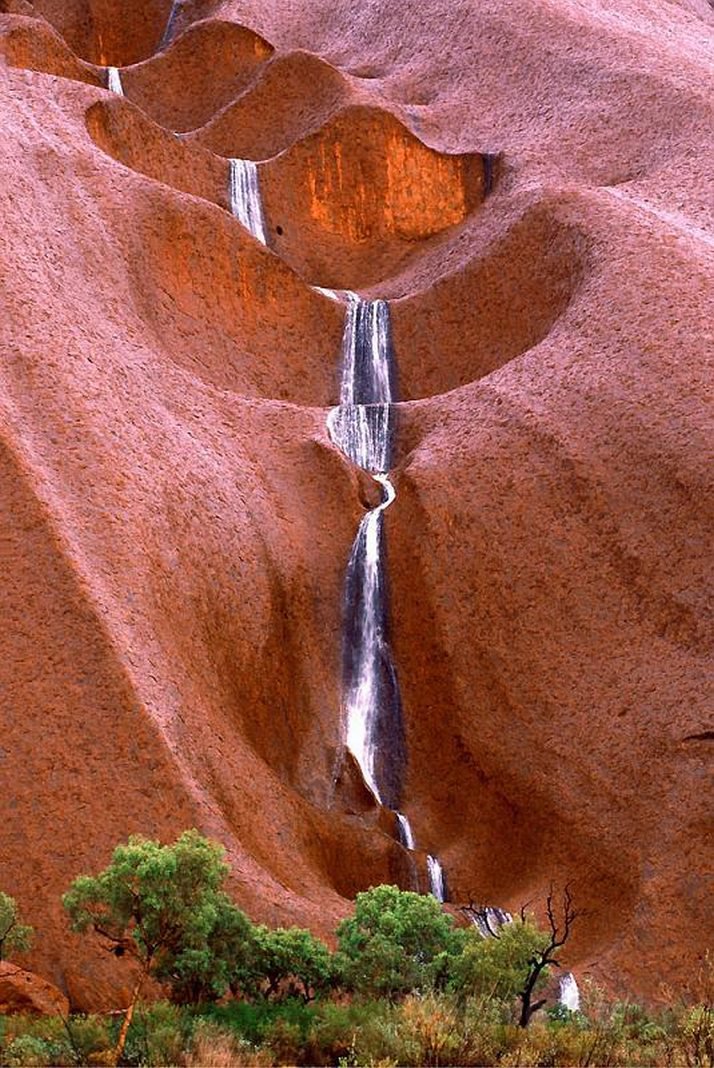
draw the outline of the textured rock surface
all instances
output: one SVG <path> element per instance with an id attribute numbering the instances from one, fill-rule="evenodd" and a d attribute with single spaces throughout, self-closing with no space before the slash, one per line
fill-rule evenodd
<path id="1" fill-rule="evenodd" d="M 404 802 L 420 845 L 443 858 L 453 895 L 511 907 L 569 880 L 585 916 L 568 963 L 636 996 L 657 998 L 661 980 L 683 986 L 705 943 L 712 632 L 705 557 L 711 518 L 713 13 L 706 0 L 552 0 L 441 0 L 425 5 L 314 0 L 189 0 L 178 7 L 162 53 L 171 4 L 0 1 L 0 288 L 0 604 L 0 848 L 4 885 L 39 931 L 31 964 L 81 1006 L 117 1004 L 129 979 L 66 928 L 58 897 L 76 873 L 105 864 L 114 843 L 134 830 L 167 838 L 194 824 L 227 844 L 236 899 L 258 919 L 330 929 L 356 890 L 385 879 L 410 884 L 410 863 L 340 757 L 340 602 L 344 568 L 368 490 L 328 442 L 324 410 L 336 401 L 342 308 L 307 285 L 353 286 L 391 298 L 400 383 L 398 499 L 387 515 L 394 648 L 403 691 L 410 768 Z M 227 155 L 261 158 L 271 249 L 259 247 L 227 212 Z M 123 64 L 127 101 L 102 90 L 105 63 Z M 483 202 L 482 152 L 498 155 L 493 195 Z"/>
<path id="2" fill-rule="evenodd" d="M 7 961 L 0 961 L 0 1014 L 17 1013 L 27 1013 L 43 1015 L 67 1015 L 69 1011 L 69 1000 L 54 986 L 39 976 L 24 970 Z"/>

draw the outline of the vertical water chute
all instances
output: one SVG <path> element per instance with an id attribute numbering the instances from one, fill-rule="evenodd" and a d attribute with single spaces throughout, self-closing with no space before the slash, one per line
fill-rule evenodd
<path id="1" fill-rule="evenodd" d="M 232 157 L 229 161 L 229 200 L 231 213 L 262 244 L 267 245 L 266 229 L 260 193 L 258 170 L 256 162 Z"/>
<path id="2" fill-rule="evenodd" d="M 113 66 L 109 66 L 106 68 L 107 80 L 107 89 L 112 92 L 116 93 L 117 95 L 124 96 L 124 92 L 119 68 Z"/>
<path id="3" fill-rule="evenodd" d="M 427 872 L 429 883 L 429 888 L 432 895 L 441 903 L 446 902 L 446 887 L 443 869 L 439 859 L 432 855 L 427 855 Z"/>
<path id="4" fill-rule="evenodd" d="M 173 0 L 165 28 L 158 47 L 158 51 L 164 50 L 171 42 L 173 36 L 174 26 L 180 2 L 180 0 Z"/>
<path id="5" fill-rule="evenodd" d="M 364 780 L 378 803 L 397 810 L 405 758 L 405 747 L 399 686 L 388 638 L 388 603 L 384 557 L 383 514 L 395 499 L 395 490 L 388 476 L 391 453 L 392 353 L 389 308 L 385 301 L 364 301 L 347 291 L 345 324 L 343 334 L 340 403 L 328 416 L 328 428 L 335 444 L 357 465 L 370 473 L 381 486 L 383 500 L 362 518 L 351 552 L 345 582 L 343 660 L 343 715 L 346 746 L 359 765 Z"/>
<path id="6" fill-rule="evenodd" d="M 399 838 L 402 845 L 407 849 L 413 851 L 415 848 L 415 840 L 411 825 L 406 815 L 400 812 L 396 812 L 397 823 L 399 834 Z"/>

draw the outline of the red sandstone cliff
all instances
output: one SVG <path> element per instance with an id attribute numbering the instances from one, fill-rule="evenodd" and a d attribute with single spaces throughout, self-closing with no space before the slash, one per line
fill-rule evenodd
<path id="1" fill-rule="evenodd" d="M 256 918 L 330 929 L 358 888 L 407 876 L 403 852 L 332 778 L 339 755 L 340 602 L 345 564 L 362 509 L 360 480 L 328 442 L 325 409 L 336 401 L 342 310 L 309 283 L 391 298 L 400 383 L 398 499 L 387 515 L 393 642 L 403 692 L 409 760 L 405 805 L 422 845 L 442 856 L 454 895 L 512 907 L 568 879 L 586 912 L 569 963 L 637 996 L 657 997 L 661 978 L 684 985 L 705 942 L 712 629 L 707 600 L 707 530 L 711 528 L 711 374 L 713 283 L 714 14 L 706 0 L 440 0 L 427 4 L 257 0 L 186 0 L 161 51 L 170 3 L 0 0 L 0 546 L 0 852 L 2 884 L 39 930 L 32 965 L 82 1006 L 116 998 L 116 971 L 67 930 L 58 899 L 75 873 L 105 864 L 114 843 L 134 830 L 167 838 L 194 824 L 227 844 L 236 898 Z M 226 211 L 227 155 L 260 159 L 271 250 L 259 246 Z M 498 154 L 495 191 L 484 204 L 479 153 Z M 104 90 L 104 63 L 124 67 L 125 101 Z"/>

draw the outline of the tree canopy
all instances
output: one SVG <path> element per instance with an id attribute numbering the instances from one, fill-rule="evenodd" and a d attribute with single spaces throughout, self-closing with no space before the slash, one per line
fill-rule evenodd
<path id="1" fill-rule="evenodd" d="M 454 928 L 452 919 L 432 896 L 399 890 L 396 886 L 381 885 L 356 895 L 354 914 L 340 923 L 337 932 L 339 945 L 338 962 L 345 985 L 356 992 L 372 996 L 400 996 L 413 991 L 423 991 L 443 985 L 447 977 L 452 957 L 460 951 L 465 932 Z"/>

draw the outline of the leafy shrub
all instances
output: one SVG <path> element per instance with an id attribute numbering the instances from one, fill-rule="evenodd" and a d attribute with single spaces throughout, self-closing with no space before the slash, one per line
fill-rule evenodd
<path id="1" fill-rule="evenodd" d="M 18 905 L 14 898 L 0 890 L 0 960 L 6 959 L 11 953 L 24 952 L 31 948 L 34 933 L 33 928 L 23 922 Z"/>
<path id="2" fill-rule="evenodd" d="M 335 971 L 332 955 L 326 945 L 307 930 L 296 928 L 280 928 L 272 930 L 266 927 L 255 928 L 256 954 L 253 967 L 255 976 L 267 983 L 266 993 L 271 997 L 290 997 L 297 994 L 308 1002 L 317 994 L 324 993 L 332 984 Z"/>
<path id="3" fill-rule="evenodd" d="M 336 961 L 339 973 L 346 988 L 368 997 L 382 996 L 397 997 L 413 992 L 437 988 L 445 983 L 452 959 L 460 952 L 463 941 L 463 931 L 453 929 L 453 922 L 433 897 L 400 890 L 395 886 L 382 885 L 357 895 L 354 914 L 343 921 L 337 929 L 339 948 Z"/>

